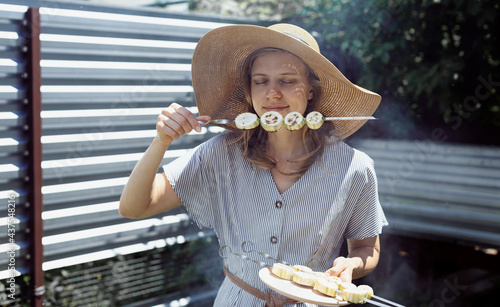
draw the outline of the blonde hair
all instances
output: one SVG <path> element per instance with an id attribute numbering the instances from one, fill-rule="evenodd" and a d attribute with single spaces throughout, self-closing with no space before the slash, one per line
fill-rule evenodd
<path id="1" fill-rule="evenodd" d="M 266 154 L 266 147 L 268 132 L 264 130 L 260 125 L 257 128 L 249 130 L 236 130 L 232 132 L 235 136 L 232 143 L 236 144 L 240 147 L 244 157 L 258 168 L 269 169 L 275 168 L 277 163 L 273 158 Z M 316 160 L 322 156 L 327 140 L 334 128 L 332 122 L 325 122 L 318 130 L 309 129 L 306 125 L 302 131 L 302 139 L 307 153 L 295 161 L 288 161 L 297 163 L 298 167 L 296 171 L 284 174 L 299 177 L 303 175 Z M 242 67 L 244 76 L 243 85 L 247 107 L 247 111 L 255 113 L 252 102 L 250 89 L 252 65 L 259 56 L 273 52 L 284 52 L 294 55 L 286 50 L 275 48 L 263 48 L 255 51 L 247 57 Z M 305 114 L 318 109 L 321 97 L 321 83 L 312 69 L 301 59 L 297 57 L 303 63 L 306 68 L 308 81 L 312 87 L 313 97 L 308 103 Z"/>

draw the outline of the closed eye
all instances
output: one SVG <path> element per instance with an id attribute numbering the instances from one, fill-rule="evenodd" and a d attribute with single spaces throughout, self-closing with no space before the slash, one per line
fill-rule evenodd
<path id="1" fill-rule="evenodd" d="M 288 79 L 281 79 L 280 82 L 285 85 L 291 85 L 296 83 L 298 81 L 295 79 L 290 79 L 286 78 Z"/>
<path id="2" fill-rule="evenodd" d="M 265 84 L 269 81 L 266 79 L 257 79 L 253 80 L 253 83 L 256 85 L 260 85 Z"/>

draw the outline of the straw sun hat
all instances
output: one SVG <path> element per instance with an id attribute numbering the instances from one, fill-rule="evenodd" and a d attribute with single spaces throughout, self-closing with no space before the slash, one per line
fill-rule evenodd
<path id="1" fill-rule="evenodd" d="M 243 64 L 246 58 L 255 50 L 267 47 L 280 48 L 288 51 L 299 57 L 310 66 L 320 80 L 322 88 L 319 110 L 324 116 L 371 116 L 379 105 L 381 97 L 377 94 L 362 88 L 350 82 L 330 61 L 320 54 L 319 46 L 313 36 L 302 28 L 289 24 L 277 24 L 269 27 L 265 27 L 250 25 L 236 25 L 220 27 L 212 30 L 202 37 L 194 51 L 192 62 L 192 80 L 195 98 L 200 115 L 209 115 L 214 119 L 222 118 L 233 119 L 239 114 L 248 110 L 243 87 L 244 74 L 243 69 Z M 367 120 L 335 121 L 335 135 L 342 139 L 348 137 L 362 126 Z M 228 129 L 236 129 L 232 124 L 223 126 Z"/>

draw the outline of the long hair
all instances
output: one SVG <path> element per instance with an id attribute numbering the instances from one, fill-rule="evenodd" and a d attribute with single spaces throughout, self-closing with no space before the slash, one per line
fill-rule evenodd
<path id="1" fill-rule="evenodd" d="M 232 143 L 239 145 L 244 157 L 258 168 L 269 169 L 275 168 L 277 163 L 273 158 L 266 154 L 266 146 L 268 134 L 260 125 L 254 129 L 248 130 L 237 130 L 232 132 L 235 136 Z M 303 143 L 306 149 L 306 154 L 298 159 L 289 162 L 297 163 L 298 167 L 296 171 L 285 174 L 287 175 L 301 177 L 316 160 L 322 156 L 327 140 L 334 128 L 332 122 L 325 122 L 318 130 L 310 129 L 306 126 L 301 130 Z M 242 67 L 244 76 L 243 85 L 248 111 L 255 113 L 252 102 L 250 89 L 251 83 L 251 70 L 254 63 L 258 57 L 271 52 L 284 52 L 292 54 L 288 51 L 276 48 L 263 48 L 255 51 L 247 57 Z M 311 68 L 303 61 L 299 58 L 306 68 L 308 81 L 312 87 L 313 93 L 313 98 L 309 100 L 306 109 L 305 114 L 315 110 L 318 110 L 321 98 L 321 83 Z"/>

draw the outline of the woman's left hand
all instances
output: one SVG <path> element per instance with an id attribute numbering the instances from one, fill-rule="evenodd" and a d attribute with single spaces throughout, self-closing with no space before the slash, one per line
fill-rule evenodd
<path id="1" fill-rule="evenodd" d="M 359 265 L 358 261 L 356 259 L 341 257 L 339 257 L 334 260 L 332 267 L 325 272 L 331 275 L 339 277 L 342 281 L 347 282 L 352 282 L 352 278 L 353 272 Z"/>
<path id="2" fill-rule="evenodd" d="M 352 239 L 347 239 L 348 257 L 338 257 L 333 262 L 332 268 L 331 268 L 325 272 L 331 275 L 339 277 L 343 282 L 352 282 L 352 279 L 357 279 L 370 273 L 376 266 L 378 262 L 380 251 L 379 235 L 372 237 L 368 237 L 360 240 Z"/>

